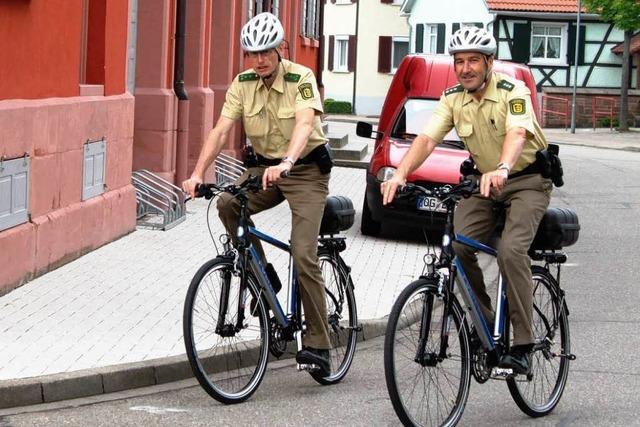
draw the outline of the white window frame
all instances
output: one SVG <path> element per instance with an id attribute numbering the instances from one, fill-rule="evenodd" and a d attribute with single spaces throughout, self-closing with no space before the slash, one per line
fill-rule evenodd
<path id="1" fill-rule="evenodd" d="M 391 49 L 391 54 L 390 58 L 391 62 L 391 68 L 390 73 L 394 75 L 398 68 L 394 66 L 395 44 L 395 42 L 405 42 L 407 45 L 407 53 L 411 52 L 410 51 L 410 50 L 409 41 L 410 43 L 409 37 L 403 36 L 393 36 L 392 38 Z"/>
<path id="2" fill-rule="evenodd" d="M 392 6 L 393 5 L 401 6 L 404 2 L 406 0 L 393 0 Z"/>
<path id="3" fill-rule="evenodd" d="M 333 72 L 339 72 L 348 73 L 349 49 L 349 35 L 336 35 L 334 38 L 334 57 Z M 344 64 L 340 64 L 341 52 L 340 46 L 342 41 L 344 44 L 344 56 L 345 60 Z"/>
<path id="4" fill-rule="evenodd" d="M 336 0 L 335 4 L 338 5 L 349 5 L 353 4 L 351 0 Z"/>
<path id="5" fill-rule="evenodd" d="M 559 65 L 564 66 L 568 65 L 567 60 L 568 34 L 568 23 L 544 22 L 534 22 L 531 27 L 530 54 L 530 64 L 539 65 Z M 560 52 L 558 58 L 533 58 L 534 35 L 533 33 L 534 27 L 561 28 L 560 43 Z"/>
<path id="6" fill-rule="evenodd" d="M 424 24 L 423 45 L 423 53 L 428 54 L 437 54 L 438 36 L 438 24 L 430 24 L 426 23 L 428 24 Z M 431 42 L 433 39 L 433 49 L 431 49 Z"/>

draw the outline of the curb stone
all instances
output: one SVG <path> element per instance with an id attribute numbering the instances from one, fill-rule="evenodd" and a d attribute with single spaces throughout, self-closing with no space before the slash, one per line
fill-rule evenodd
<path id="1" fill-rule="evenodd" d="M 34 405 L 116 392 L 126 390 L 163 384 L 188 379 L 193 376 L 186 354 L 170 357 L 110 366 L 23 379 L 7 380 L 0 381 L 0 409 L 8 409 L 23 406 Z M 359 342 L 369 340 L 384 335 L 387 322 L 387 317 L 379 319 L 371 319 L 361 321 L 362 330 L 357 338 Z M 293 354 L 285 354 L 280 360 L 293 357 Z"/>

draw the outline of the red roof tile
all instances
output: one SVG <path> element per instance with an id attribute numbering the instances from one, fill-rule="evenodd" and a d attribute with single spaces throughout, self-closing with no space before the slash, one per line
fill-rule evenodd
<path id="1" fill-rule="evenodd" d="M 487 0 L 487 5 L 490 10 L 519 11 L 540 12 L 563 13 L 576 13 L 578 0 L 523 0 L 519 1 L 513 0 Z M 586 11 L 583 5 L 583 11 Z"/>
<path id="2" fill-rule="evenodd" d="M 631 38 L 630 50 L 630 54 L 633 55 L 640 53 L 640 33 L 637 34 Z M 611 49 L 612 52 L 616 54 L 622 54 L 623 52 L 623 43 L 619 43 Z"/>

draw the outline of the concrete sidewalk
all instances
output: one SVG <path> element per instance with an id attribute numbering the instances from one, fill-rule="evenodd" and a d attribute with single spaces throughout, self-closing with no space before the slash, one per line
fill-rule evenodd
<path id="1" fill-rule="evenodd" d="M 182 313 L 184 298 L 192 276 L 205 261 L 216 255 L 206 225 L 207 201 L 197 200 L 188 204 L 188 217 L 185 222 L 167 232 L 140 229 L 32 281 L 0 298 L 0 408 L 67 399 L 182 379 L 190 375 L 184 352 L 182 333 Z M 365 338 L 380 335 L 384 323 L 374 320 L 387 315 L 397 294 L 421 272 L 425 243 L 369 238 L 359 233 L 360 214 L 366 181 L 364 169 L 334 168 L 329 192 L 351 197 L 357 212 L 354 225 L 347 233 L 347 249 L 342 255 L 353 270 L 359 319 L 363 321 Z M 291 222 L 288 205 L 283 204 L 254 217 L 260 229 L 286 241 Z M 267 248 L 267 255 L 278 271 L 286 271 L 288 259 L 283 252 Z M 212 210 L 213 234 L 217 236 L 223 231 L 214 206 Z"/>
<path id="2" fill-rule="evenodd" d="M 190 373 L 184 354 L 182 335 L 182 306 L 190 280 L 200 265 L 216 254 L 206 226 L 207 201 L 197 200 L 189 204 L 187 221 L 166 232 L 140 229 L 32 281 L 0 298 L 0 408 L 34 404 L 151 385 L 186 378 Z M 422 271 L 422 256 L 427 251 L 423 241 L 366 237 L 360 234 L 359 227 L 366 180 L 364 170 L 337 167 L 332 174 L 329 192 L 350 197 L 356 209 L 355 225 L 347 232 L 347 249 L 342 255 L 352 268 L 359 318 L 363 322 L 365 339 L 382 334 L 384 321 L 397 294 Z M 565 144 L 640 151 L 640 133 L 637 129 L 627 133 L 581 130 L 574 134 L 559 129 L 545 129 L 549 141 Z M 255 216 L 258 228 L 286 241 L 290 223 L 290 213 L 285 203 L 278 207 Z M 276 249 L 267 249 L 267 255 L 278 271 L 286 271 L 288 258 Z M 327 121 L 339 122 L 355 133 L 356 116 L 328 116 Z M 213 235 L 217 236 L 223 231 L 214 208 L 212 214 Z"/>

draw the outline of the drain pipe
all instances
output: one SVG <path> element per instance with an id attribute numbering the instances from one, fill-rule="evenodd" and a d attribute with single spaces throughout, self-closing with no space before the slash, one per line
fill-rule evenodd
<path id="1" fill-rule="evenodd" d="M 174 91 L 178 99 L 176 151 L 176 163 L 175 182 L 178 186 L 183 181 L 187 179 L 188 159 L 188 134 L 189 112 L 189 105 L 188 96 L 185 89 L 184 78 L 185 35 L 186 19 L 186 4 L 187 0 L 177 0 L 176 19 L 175 47 L 174 52 Z"/>

